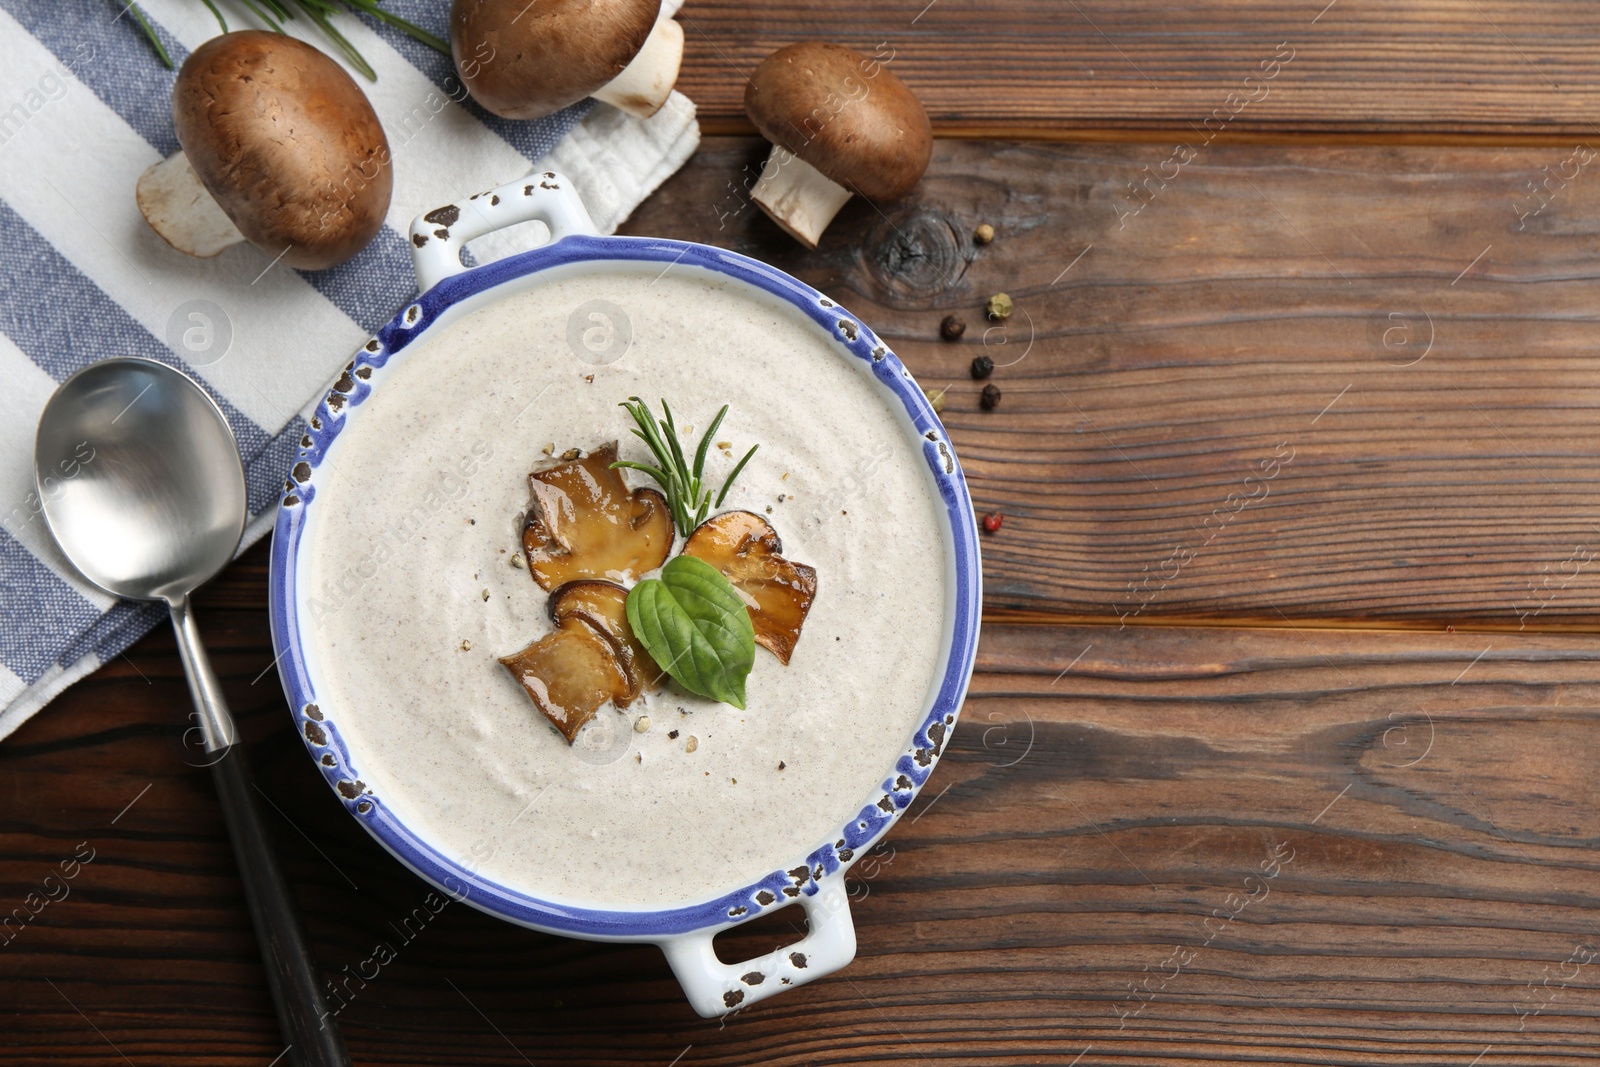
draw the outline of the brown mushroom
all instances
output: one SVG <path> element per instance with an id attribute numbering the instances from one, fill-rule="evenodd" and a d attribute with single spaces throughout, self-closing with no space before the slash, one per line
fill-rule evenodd
<path id="1" fill-rule="evenodd" d="M 610 469 L 618 454 L 615 441 L 579 459 L 557 460 L 530 473 L 532 500 L 523 535 L 524 556 L 534 578 L 546 591 L 578 579 L 629 580 L 663 565 L 674 541 L 673 522 L 664 497 L 654 489 L 640 488 L 630 492 L 619 470 Z"/>
<path id="2" fill-rule="evenodd" d="M 626 613 L 627 589 L 610 581 L 582 579 L 564 584 L 555 590 L 549 602 L 549 611 L 558 628 L 565 626 L 569 619 L 581 620 L 612 643 L 617 661 L 629 683 L 629 692 L 616 702 L 618 707 L 627 707 L 642 692 L 659 688 L 664 675 L 651 655 L 635 638 Z"/>
<path id="3" fill-rule="evenodd" d="M 174 120 L 182 151 L 151 167 L 139 178 L 136 201 L 154 230 L 178 251 L 205 258 L 245 239 L 291 267 L 318 269 L 340 264 L 364 248 L 383 225 L 392 190 L 389 148 L 379 120 L 362 90 L 334 60 L 313 46 L 283 34 L 246 29 L 213 38 L 191 53 L 180 69 L 173 90 Z"/>
<path id="4" fill-rule="evenodd" d="M 661 0 L 476 0 L 454 0 L 451 17 L 451 46 L 458 73 L 473 98 L 489 112 L 511 119 L 537 119 L 591 96 L 643 119 L 655 114 L 665 103 L 676 81 L 683 51 L 683 31 L 673 19 L 659 17 Z"/>
<path id="5" fill-rule="evenodd" d="M 910 192 L 925 171 L 932 152 L 932 131 L 926 112 L 911 91 L 879 61 L 830 42 L 804 42 L 779 49 L 762 62 L 747 82 L 744 109 L 761 134 L 774 144 L 761 176 L 752 191 L 752 199 L 785 230 L 811 249 L 838 211 L 854 193 L 874 202 L 894 201 Z"/>
<path id="6" fill-rule="evenodd" d="M 781 556 L 782 544 L 775 530 L 761 517 L 746 511 L 731 511 L 712 517 L 695 529 L 684 546 L 683 553 L 694 556 L 717 568 L 740 593 L 754 626 L 756 642 L 773 652 L 783 664 L 788 664 L 817 591 L 816 571 L 808 565 L 793 562 Z"/>

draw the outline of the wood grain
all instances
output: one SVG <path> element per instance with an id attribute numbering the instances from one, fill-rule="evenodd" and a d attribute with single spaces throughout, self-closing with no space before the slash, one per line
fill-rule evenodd
<path id="1" fill-rule="evenodd" d="M 1135 201 L 1128 184 L 1173 159 L 1171 146 L 1062 146 L 941 141 L 920 189 L 899 205 L 848 204 L 815 254 L 802 251 L 742 197 L 739 174 L 760 161 L 759 141 L 715 138 L 626 225 L 630 232 L 710 241 L 769 260 L 834 296 L 886 338 L 927 388 L 948 388 L 944 415 L 980 510 L 1004 512 L 1003 531 L 983 539 L 987 608 L 1135 622 L 1166 618 L 1413 620 L 1518 628 L 1600 623 L 1600 482 L 1596 475 L 1600 370 L 1592 355 L 1595 217 L 1600 217 L 1600 182 L 1565 150 L 1210 146 Z M 1001 407 L 983 412 L 967 365 L 979 353 L 995 359 Z M 1577 174 L 1541 210 L 1524 185 L 1546 168 Z M 996 290 L 1011 293 L 1018 309 L 1003 326 L 984 322 L 983 303 Z M 968 323 L 960 344 L 939 341 L 938 323 L 949 312 Z M 969 237 L 976 223 L 991 222 L 1000 236 L 983 248 Z"/>
<path id="2" fill-rule="evenodd" d="M 1600 13 L 1582 1 L 1127 3 L 741 6 L 690 0 L 685 87 L 712 131 L 740 126 L 740 72 L 789 40 L 820 35 L 869 49 L 884 40 L 946 135 L 1010 128 L 1042 137 L 1149 138 L 1148 144 L 942 143 L 920 190 L 901 205 L 850 204 L 814 254 L 801 253 L 744 199 L 765 147 L 753 138 L 716 137 L 629 223 L 630 232 L 706 240 L 772 261 L 836 296 L 890 341 L 926 385 L 948 388 L 945 416 L 981 508 L 1006 514 L 984 545 L 988 625 L 966 714 L 928 791 L 852 878 L 861 954 L 850 970 L 714 1024 L 693 1016 L 655 948 L 588 944 L 522 931 L 453 903 L 432 917 L 426 888 L 359 831 L 314 773 L 281 705 L 265 623 L 265 551 L 256 547 L 203 594 L 198 613 L 251 743 L 285 862 L 327 974 L 346 991 L 340 1018 L 358 1064 L 1078 1064 L 1538 1065 L 1600 1062 L 1600 866 L 1594 746 L 1600 663 L 1592 638 L 1534 631 L 1599 626 L 1591 294 L 1600 191 L 1570 148 L 1249 147 L 1225 142 L 1283 136 L 1326 140 L 1587 139 L 1600 90 L 1591 59 Z M 232 857 L 206 772 L 183 744 L 189 704 L 171 638 L 158 631 L 0 744 L 0 916 L 55 885 L 73 853 L 94 855 L 25 926 L 0 929 L 0 1058 L 7 1064 L 270 1065 L 281 1051 Z M 1296 50 L 1261 97 L 1209 132 L 1202 124 L 1284 40 Z M 730 937 L 729 953 L 752 954 L 795 932 L 784 914 Z M 965 367 L 977 353 L 995 357 L 1001 407 L 983 413 Z M 1003 329 L 981 321 L 983 299 L 1004 289 L 1020 309 Z M 946 313 L 968 320 L 962 344 L 936 339 Z M 968 235 L 985 220 L 1000 236 L 982 249 Z M 1019 616 L 1083 625 L 997 625 Z M 397 956 L 371 976 L 378 944 Z"/>
<path id="3" fill-rule="evenodd" d="M 820 3 L 754 6 L 735 0 L 689 0 L 678 17 L 686 31 L 686 58 L 678 86 L 695 101 L 709 132 L 750 132 L 741 101 L 746 78 L 769 52 L 794 41 L 825 38 L 869 53 L 882 45 L 894 71 L 919 94 L 941 136 L 1016 134 L 1054 138 L 1191 129 L 1222 108 L 1231 111 L 1227 136 L 1262 133 L 1463 136 L 1543 135 L 1593 138 L 1600 76 L 1591 59 L 1600 35 L 1600 10 L 1586 0 L 1414 0 L 1401 4 L 1354 0 L 1217 0 L 1181 4 L 1112 0 L 1007 0 L 967 4 L 950 0 L 826 0 Z M 1244 78 L 1259 74 L 1282 44 L 1294 55 L 1262 88 Z M 1247 107 L 1228 102 L 1234 92 L 1253 96 Z"/>
<path id="4" fill-rule="evenodd" d="M 285 862 L 327 973 L 352 991 L 339 1017 L 358 1064 L 712 1064 L 1069 1064 L 1121 1064 L 1538 1065 L 1598 1062 L 1599 825 L 1592 740 L 1600 704 L 1600 651 L 1584 638 L 1228 629 L 990 626 L 962 724 L 923 798 L 851 878 L 861 953 L 849 970 L 715 1024 L 692 1015 L 655 948 L 588 944 L 525 932 L 454 904 L 423 923 L 428 892 L 342 813 L 293 734 L 271 674 L 259 591 L 228 574 L 198 608 L 229 697 L 245 721 Z M 184 764 L 184 686 L 172 642 L 161 632 L 65 696 L 0 746 L 0 902 L 17 907 L 83 841 L 96 855 L 0 952 L 0 1054 L 7 1064 L 264 1066 L 280 1052 L 236 875 L 205 771 Z M 757 953 L 784 931 L 782 922 L 732 938 L 730 953 Z M 397 953 L 374 977 L 370 959 L 381 942 Z"/>

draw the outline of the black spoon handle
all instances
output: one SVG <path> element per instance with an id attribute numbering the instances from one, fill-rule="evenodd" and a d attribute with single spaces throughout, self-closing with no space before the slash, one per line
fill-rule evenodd
<path id="1" fill-rule="evenodd" d="M 263 821 L 244 745 L 236 744 L 222 751 L 212 770 L 250 908 L 283 1037 L 290 1046 L 287 1060 L 302 1067 L 348 1067 L 350 1062 L 341 1035 L 323 997 L 320 976 L 295 903 L 279 867 L 273 845 Z"/>
<path id="2" fill-rule="evenodd" d="M 301 1067 L 349 1067 L 348 1053 L 323 997 L 320 976 L 295 903 L 275 857 L 276 853 L 261 813 L 245 749 L 236 730 L 185 598 L 169 605 L 191 692 L 201 723 L 205 746 L 256 932 L 289 1063 Z"/>

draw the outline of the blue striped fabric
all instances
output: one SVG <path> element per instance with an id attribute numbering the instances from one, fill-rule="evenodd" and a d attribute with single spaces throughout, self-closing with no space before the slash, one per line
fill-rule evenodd
<path id="1" fill-rule="evenodd" d="M 8 607 L 13 603 L 27 606 L 28 618 L 0 627 L 0 660 L 30 685 L 59 660 L 81 631 L 93 626 L 101 613 L 46 564 L 33 556 L 6 531 L 0 529 L 0 589 L 4 590 Z"/>
<path id="2" fill-rule="evenodd" d="M 173 74 L 162 67 L 128 21 L 64 19 L 57 0 L 0 0 L 1 5 L 164 158 L 179 149 L 170 111 Z M 415 290 L 406 239 L 391 227 L 385 227 L 367 249 L 345 264 L 325 271 L 302 272 L 308 281 L 366 331 L 376 331 Z M 490 115 L 469 100 L 464 106 L 532 162 L 548 153 L 591 105 L 586 101 L 544 121 L 515 123 Z M 462 96 L 451 62 L 444 56 L 387 25 L 378 31 L 443 92 Z M 447 38 L 446 3 L 413 3 L 412 21 Z M 190 51 L 158 26 L 174 64 L 181 64 Z M 96 58 L 88 63 L 75 61 L 86 54 Z M 117 56 L 116 62 L 100 61 L 100 56 Z M 403 5 L 390 5 L 399 13 Z"/>
<path id="3" fill-rule="evenodd" d="M 107 206 L 83 193 L 100 173 L 132 173 L 179 149 L 169 109 L 174 73 L 163 68 L 119 0 L 0 0 L 0 490 L 18 499 L 0 499 L 0 737 L 8 733 L 65 685 L 119 654 L 163 617 L 161 606 L 112 601 L 70 572 L 51 546 L 31 490 L 31 429 L 49 389 L 89 363 L 116 356 L 143 355 L 187 370 L 206 386 L 233 426 L 247 474 L 251 540 L 265 532 L 304 425 L 304 413 L 346 361 L 359 339 L 386 321 L 416 293 L 408 243 L 393 223 L 353 260 L 332 270 L 278 274 L 271 285 L 251 289 L 271 258 L 236 259 L 196 275 L 194 262 L 156 243 L 132 210 L 132 181 L 126 182 L 126 200 Z M 449 103 L 449 120 L 418 131 L 382 82 L 371 94 L 396 152 L 396 203 L 410 174 L 398 164 L 403 156 L 438 188 L 474 191 L 518 178 L 554 151 L 594 105 L 586 102 L 542 121 L 512 122 L 488 115 L 469 101 Z M 270 366 L 193 367 L 158 332 L 182 295 L 203 285 L 238 296 L 234 326 L 250 329 L 248 349 L 258 363 L 280 351 L 306 386 L 290 405 L 271 391 Z M 338 22 L 385 78 L 420 97 L 429 86 L 453 102 L 464 96 L 450 60 L 393 28 L 347 15 Z M 149 0 L 143 5 L 175 62 L 217 28 L 194 21 L 200 0 Z M 633 132 L 629 144 L 600 146 L 630 156 L 643 173 L 679 159 L 677 146 Z M 443 0 L 390 0 L 388 8 L 446 38 L 449 4 Z M 629 206 L 650 191 L 620 182 Z M 245 17 L 242 9 L 229 8 L 230 21 Z"/>
<path id="4" fill-rule="evenodd" d="M 150 334 L 51 245 L 8 205 L 0 200 L 0 231 L 8 235 L 0 244 L 0 279 L 4 279 L 6 298 L 0 302 L 0 330 L 35 363 L 59 382 L 91 363 L 119 356 L 136 356 L 159 360 L 185 370 L 184 363 L 163 342 Z M 264 448 L 272 434 L 241 414 L 227 397 L 212 391 L 237 437 L 242 457 L 248 462 Z"/>

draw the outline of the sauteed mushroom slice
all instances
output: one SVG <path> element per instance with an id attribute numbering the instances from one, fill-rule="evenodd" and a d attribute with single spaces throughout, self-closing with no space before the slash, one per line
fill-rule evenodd
<path id="1" fill-rule="evenodd" d="M 617 442 L 611 442 L 584 457 L 547 464 L 530 473 L 532 502 L 523 535 L 524 553 L 532 576 L 546 591 L 578 579 L 630 580 L 664 564 L 674 541 L 673 523 L 664 496 L 653 489 L 640 488 L 630 492 L 619 471 L 609 467 L 617 459 Z"/>
<path id="2" fill-rule="evenodd" d="M 586 579 L 565 583 L 552 594 L 549 604 L 550 615 L 558 627 L 566 626 L 569 620 L 579 620 L 610 640 L 618 662 L 628 682 L 629 693 L 616 701 L 618 707 L 626 707 L 644 691 L 658 689 L 665 675 L 655 661 L 635 637 L 626 615 L 627 589 L 610 581 Z"/>
<path id="3" fill-rule="evenodd" d="M 606 701 L 627 702 L 631 686 L 611 641 L 590 625 L 573 615 L 560 624 L 560 628 L 512 655 L 499 660 L 520 684 L 547 719 L 572 743 L 583 726 L 591 720 Z"/>
<path id="4" fill-rule="evenodd" d="M 763 519 L 748 511 L 731 511 L 712 517 L 693 530 L 683 550 L 717 568 L 734 586 L 744 599 L 755 629 L 755 640 L 775 654 L 782 663 L 788 664 L 817 591 L 816 572 L 812 567 L 782 557 L 782 543 L 775 530 Z"/>

